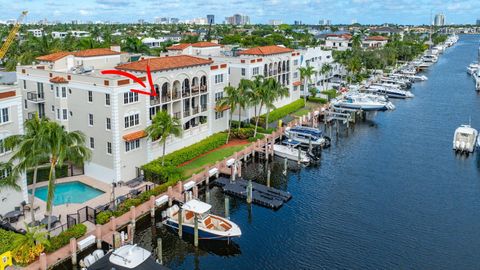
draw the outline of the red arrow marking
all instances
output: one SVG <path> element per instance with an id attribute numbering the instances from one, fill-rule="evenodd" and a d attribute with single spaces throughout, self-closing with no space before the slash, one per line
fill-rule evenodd
<path id="1" fill-rule="evenodd" d="M 101 71 L 101 74 L 110 74 L 124 76 L 129 78 L 140 84 L 142 87 L 146 88 L 145 84 L 141 79 L 134 75 L 130 73 L 118 70 L 105 70 Z M 146 68 L 147 76 L 150 88 L 150 92 L 136 89 L 131 89 L 130 88 L 131 92 L 148 95 L 151 96 L 157 96 L 157 94 L 154 88 L 150 68 L 147 64 Z"/>
<path id="2" fill-rule="evenodd" d="M 105 70 L 101 71 L 101 74 L 106 74 L 106 75 L 110 74 L 124 76 L 129 78 L 140 84 L 141 86 L 146 87 L 145 83 L 137 77 L 134 75 L 123 71 L 117 70 Z"/>

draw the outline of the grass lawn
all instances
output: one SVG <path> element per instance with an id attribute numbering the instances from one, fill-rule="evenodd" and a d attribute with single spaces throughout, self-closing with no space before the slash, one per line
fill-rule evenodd
<path id="1" fill-rule="evenodd" d="M 218 161 L 222 160 L 236 152 L 242 150 L 247 145 L 239 145 L 237 146 L 233 146 L 216 150 L 213 151 L 205 155 L 200 157 L 185 165 L 180 167 L 183 171 L 182 174 L 185 179 L 189 178 L 192 174 L 202 171 L 204 166 L 209 165 L 213 165 Z"/>
<path id="2" fill-rule="evenodd" d="M 298 117 L 308 114 L 308 113 L 310 110 L 306 108 L 303 108 L 293 113 L 293 115 Z"/>

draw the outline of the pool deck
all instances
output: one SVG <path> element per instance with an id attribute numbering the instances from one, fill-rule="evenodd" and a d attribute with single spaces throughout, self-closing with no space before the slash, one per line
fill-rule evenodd
<path id="1" fill-rule="evenodd" d="M 111 185 L 106 183 L 84 175 L 78 175 L 80 176 L 75 176 L 57 179 L 56 184 L 65 183 L 78 181 L 100 190 L 104 192 L 104 193 L 92 199 L 80 204 L 74 203 L 53 206 L 53 215 L 57 217 L 61 215 L 61 219 L 59 224 L 66 224 L 66 215 L 75 213 L 80 209 L 86 206 L 94 208 L 99 205 L 103 205 L 110 202 L 112 188 Z M 36 197 L 34 203 L 36 207 L 40 207 L 35 213 L 35 220 L 42 220 L 46 211 L 46 202 Z M 30 211 L 25 211 L 25 217 L 20 217 L 19 221 L 13 224 L 17 228 L 21 228 L 25 229 L 25 224 L 32 222 Z M 115 193 L 116 197 L 128 194 L 132 188 L 125 186 L 117 186 L 115 189 Z M 43 187 L 48 185 L 48 181 L 37 183 L 37 187 Z M 86 223 L 88 231 L 95 228 L 95 226 L 89 222 Z M 135 188 L 139 188 L 150 183 L 146 182 Z M 28 189 L 32 189 L 32 185 L 28 185 Z"/>

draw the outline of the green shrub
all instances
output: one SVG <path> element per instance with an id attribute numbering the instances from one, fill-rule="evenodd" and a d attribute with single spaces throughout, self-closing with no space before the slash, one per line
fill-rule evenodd
<path id="1" fill-rule="evenodd" d="M 0 229 L 0 254 L 3 254 L 4 252 L 11 251 L 15 248 L 13 244 L 17 238 L 21 237 L 21 235 L 13 232 Z"/>
<path id="2" fill-rule="evenodd" d="M 231 130 L 231 136 L 238 139 L 247 139 L 254 136 L 254 128 L 240 128 L 240 130 L 237 128 Z"/>
<path id="3" fill-rule="evenodd" d="M 308 97 L 308 101 L 311 102 L 323 104 L 326 104 L 327 102 L 327 100 L 323 98 L 315 97 Z"/>
<path id="4" fill-rule="evenodd" d="M 338 95 L 337 90 L 333 89 L 329 89 L 331 90 L 327 90 L 320 92 L 323 94 L 327 95 L 329 99 L 331 99 L 336 98 L 339 94 Z"/>
<path id="5" fill-rule="evenodd" d="M 249 128 L 253 126 L 251 123 L 244 122 L 242 121 L 241 123 L 241 127 L 244 128 Z M 231 121 L 231 126 L 232 130 L 234 128 L 238 128 L 239 124 L 239 122 L 234 120 Z"/>
<path id="6" fill-rule="evenodd" d="M 257 127 L 257 132 L 265 134 L 272 134 L 275 130 L 275 128 L 271 128 L 265 129 L 264 127 L 260 126 Z"/>
<path id="7" fill-rule="evenodd" d="M 112 211 L 108 210 L 107 211 L 103 211 L 97 214 L 96 217 L 96 223 L 102 225 L 108 223 L 111 217 L 115 215 L 114 214 Z"/>
<path id="8" fill-rule="evenodd" d="M 64 246 L 69 244 L 71 238 L 75 238 L 77 239 L 85 235 L 87 229 L 86 225 L 82 224 L 78 224 L 62 232 L 58 235 L 50 238 L 50 246 L 46 246 L 46 251 L 49 253 L 53 252 L 63 247 Z"/>
<path id="9" fill-rule="evenodd" d="M 50 170 L 49 166 L 45 167 L 42 167 L 38 168 L 37 173 L 37 182 L 41 182 L 48 181 L 49 174 Z M 61 166 L 57 166 L 55 171 L 56 177 L 56 178 L 60 178 L 67 177 L 68 175 L 68 165 L 65 164 Z M 27 184 L 29 185 L 33 184 L 33 169 L 27 171 Z"/>
<path id="10" fill-rule="evenodd" d="M 254 142 L 258 140 L 264 139 L 265 136 L 263 134 L 257 133 L 258 134 L 254 137 L 252 137 L 248 138 L 249 143 L 250 142 Z"/>
<path id="11" fill-rule="evenodd" d="M 269 123 L 271 123 L 283 118 L 284 117 L 304 107 L 305 105 L 304 99 L 299 99 L 295 101 L 282 107 L 272 110 L 269 115 Z M 265 124 L 266 118 L 266 114 L 264 114 L 260 116 L 259 125 L 262 126 Z"/>

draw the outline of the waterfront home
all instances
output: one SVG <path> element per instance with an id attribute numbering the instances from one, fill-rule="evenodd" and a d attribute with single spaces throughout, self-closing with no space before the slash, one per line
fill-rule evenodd
<path id="1" fill-rule="evenodd" d="M 83 166 L 86 175 L 107 183 L 114 181 L 128 181 L 139 176 L 140 166 L 160 156 L 163 151 L 158 142 L 152 142 L 146 137 L 145 128 L 151 124 L 152 117 L 160 110 L 164 110 L 180 120 L 184 130 L 181 138 L 169 138 L 167 142 L 166 153 L 182 148 L 227 128 L 227 115 L 215 111 L 215 96 L 221 96 L 224 88 L 228 83 L 228 64 L 219 65 L 208 59 L 185 55 L 149 58 L 127 63 L 128 54 L 121 53 L 119 47 L 114 46 L 110 48 L 94 49 L 72 52 L 59 52 L 37 58 L 38 64 L 17 67 L 17 75 L 23 98 L 23 116 L 27 118 L 32 117 L 35 112 L 61 124 L 69 131 L 81 130 L 87 137 L 87 145 L 92 151 L 92 159 Z M 157 96 L 153 97 L 132 92 L 129 90 L 143 88 L 128 78 L 116 75 L 102 75 L 101 71 L 107 69 L 115 69 L 132 73 L 146 82 L 146 65 L 150 66 L 154 86 Z"/>
<path id="2" fill-rule="evenodd" d="M 326 36 L 325 41 L 325 47 L 333 50 L 344 51 L 350 49 L 351 49 L 351 43 L 352 35 L 350 34 L 330 34 Z"/>
<path id="3" fill-rule="evenodd" d="M 387 44 L 389 39 L 387 37 L 381 36 L 368 36 L 370 37 L 366 37 L 362 42 L 362 47 L 370 49 L 371 48 L 379 48 L 383 47 Z"/>
<path id="4" fill-rule="evenodd" d="M 220 44 L 211 42 L 199 42 L 195 43 L 182 43 L 174 45 L 167 47 L 168 55 L 191 55 L 212 56 L 217 56 L 221 55 L 222 47 Z"/>

